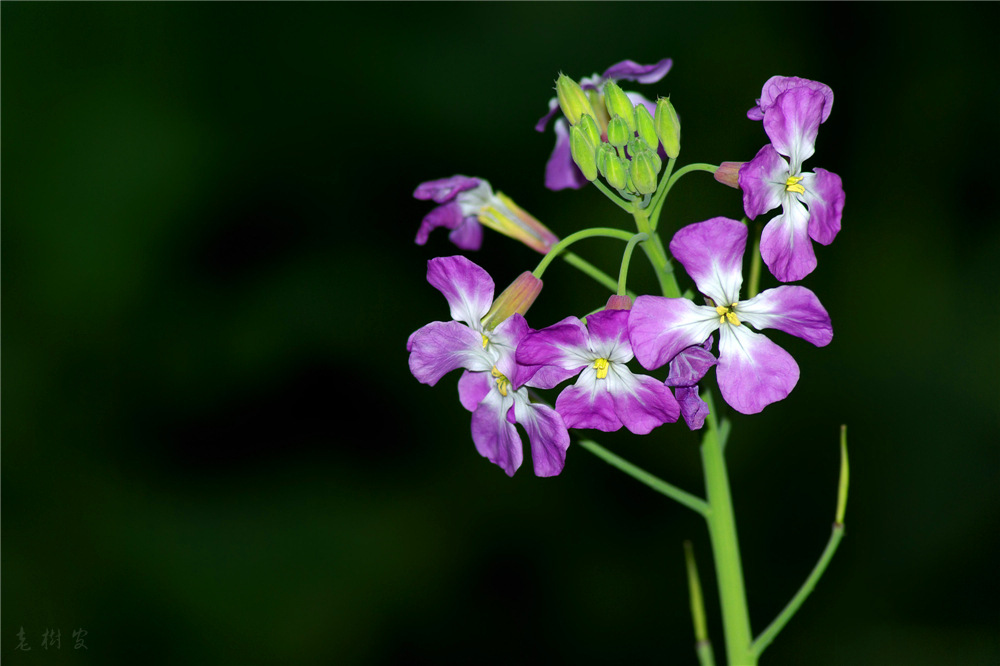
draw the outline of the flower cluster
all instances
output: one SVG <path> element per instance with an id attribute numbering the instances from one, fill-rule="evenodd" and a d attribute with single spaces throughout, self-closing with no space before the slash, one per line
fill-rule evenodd
<path id="1" fill-rule="evenodd" d="M 430 259 L 426 279 L 446 297 L 452 320 L 432 322 L 413 333 L 407 343 L 411 373 L 421 382 L 433 386 L 452 370 L 463 370 L 458 382 L 459 401 L 471 414 L 471 435 L 478 452 L 512 476 L 524 460 L 517 424 L 527 432 L 535 474 L 546 477 L 561 473 L 570 441 L 569 429 L 621 430 L 641 435 L 682 418 L 690 429 L 700 429 L 710 411 L 699 390 L 713 366 L 721 397 L 736 411 L 751 415 L 788 396 L 800 378 L 794 357 L 761 332 L 772 328 L 824 347 L 832 341 L 831 319 L 815 294 L 804 286 L 783 284 L 757 293 L 755 281 L 743 296 L 743 262 L 749 240 L 747 223 L 719 216 L 681 227 L 668 243 L 669 258 L 656 234 L 656 217 L 671 183 L 656 182 L 665 158 L 671 160 L 663 178 L 666 182 L 679 151 L 679 121 L 670 101 L 663 97 L 654 104 L 638 93 L 621 91 L 615 80 L 655 83 L 668 73 L 673 61 L 667 58 L 650 66 L 624 61 L 579 82 L 561 74 L 548 112 L 535 127 L 542 132 L 555 117 L 556 146 L 545 170 L 545 185 L 551 189 L 578 188 L 595 181 L 599 172 L 618 194 L 598 183 L 607 196 L 636 217 L 637 234 L 603 228 L 578 231 L 563 241 L 483 179 L 458 175 L 420 184 L 413 196 L 439 204 L 423 218 L 415 241 L 423 246 L 434 228 L 447 227 L 451 241 L 465 251 L 481 247 L 484 226 L 499 231 L 546 255 L 534 272 L 525 272 L 494 301 L 494 283 L 486 270 L 461 255 Z M 811 241 L 829 245 L 839 230 L 845 196 L 839 176 L 821 169 L 803 173 L 801 164 L 813 154 L 818 127 L 829 117 L 834 95 L 827 85 L 795 77 L 772 77 L 747 117 L 761 121 L 770 141 L 750 162 L 695 165 L 742 191 L 745 214 L 750 220 L 780 206 L 782 211 L 763 227 L 758 257 L 780 283 L 800 280 L 817 267 Z M 570 316 L 539 330 L 530 328 L 524 315 L 542 290 L 541 272 L 566 244 L 591 235 L 629 239 L 616 292 L 603 307 L 584 316 Z M 638 242 L 645 248 L 664 288 L 663 294 L 628 295 L 624 287 L 630 253 Z M 673 261 L 683 268 L 702 298 L 678 297 Z M 600 279 L 599 271 L 576 258 L 575 266 Z M 551 400 L 539 393 L 566 383 Z"/>

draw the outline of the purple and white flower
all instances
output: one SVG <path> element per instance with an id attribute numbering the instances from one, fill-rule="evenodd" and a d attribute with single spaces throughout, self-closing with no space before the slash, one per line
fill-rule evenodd
<path id="1" fill-rule="evenodd" d="M 604 135 L 607 130 L 608 118 L 604 107 L 602 90 L 607 80 L 627 80 L 646 84 L 658 82 L 667 74 L 672 65 L 672 59 L 666 58 L 652 65 L 641 65 L 629 59 L 612 65 L 601 75 L 595 74 L 580 81 L 581 88 L 586 92 L 595 91 L 596 99 L 593 110 L 601 117 L 595 118 Z M 588 181 L 573 161 L 570 151 L 569 127 L 565 119 L 560 118 L 555 121 L 556 145 L 546 165 L 545 186 L 550 190 L 579 189 L 587 185 Z M 550 121 L 559 111 L 558 99 L 554 97 L 549 100 L 549 110 L 536 124 L 535 129 L 539 132 L 544 132 Z M 644 104 L 651 114 L 655 114 L 655 104 L 636 92 L 625 92 L 633 104 Z"/>
<path id="2" fill-rule="evenodd" d="M 827 245 L 832 242 L 840 229 L 845 196 L 840 177 L 821 168 L 803 174 L 801 164 L 813 154 L 819 125 L 827 119 L 832 108 L 833 94 L 829 87 L 821 83 L 795 77 L 773 77 L 765 85 L 756 106 L 748 112 L 748 118 L 761 120 L 771 143 L 763 147 L 751 161 L 739 169 L 739 185 L 743 192 L 744 208 L 750 220 L 781 205 L 782 212 L 769 221 L 762 232 L 760 248 L 762 258 L 774 276 L 783 282 L 800 280 L 814 270 L 817 263 L 811 241 Z"/>
<path id="3" fill-rule="evenodd" d="M 522 242 L 542 254 L 546 254 L 559 239 L 539 221 L 519 207 L 508 197 L 501 192 L 494 192 L 489 182 L 479 178 L 456 175 L 452 177 L 420 183 L 412 195 L 419 200 L 432 200 L 439 204 L 423 218 L 415 239 L 417 244 L 424 245 L 433 229 L 440 227 L 450 229 L 449 238 L 455 245 L 464 250 L 477 250 L 481 247 L 484 225 Z"/>
<path id="4" fill-rule="evenodd" d="M 739 222 L 721 216 L 679 229 L 670 244 L 670 252 L 682 264 L 700 292 L 711 300 L 709 305 L 698 305 L 687 299 L 643 295 L 637 298 L 629 320 L 629 336 L 636 358 L 644 368 L 651 370 L 662 366 L 690 347 L 703 344 L 715 330 L 719 331 L 717 378 L 723 398 L 737 411 L 747 414 L 757 413 L 770 404 L 786 397 L 798 381 L 799 367 L 790 354 L 764 336 L 749 329 L 748 324 L 757 329 L 775 328 L 804 339 L 818 346 L 825 346 L 833 339 L 830 317 L 813 292 L 804 287 L 785 285 L 765 291 L 748 300 L 738 300 L 742 281 L 742 261 L 747 239 L 747 228 Z"/>
<path id="5" fill-rule="evenodd" d="M 580 374 L 575 384 L 564 389 L 556 400 L 556 409 L 568 428 L 591 428 L 609 432 L 625 427 L 634 434 L 647 434 L 660 425 L 677 420 L 680 409 L 669 389 L 660 381 L 649 376 L 633 374 L 626 364 L 634 358 L 628 336 L 629 310 L 604 310 L 589 315 L 585 325 L 576 317 L 569 317 L 554 325 L 529 334 L 521 341 L 516 353 L 517 361 L 522 364 L 557 368 L 565 372 L 567 377 Z"/>
<path id="6" fill-rule="evenodd" d="M 410 371 L 420 382 L 433 386 L 448 372 L 460 368 L 466 369 L 458 383 L 460 403 L 472 413 L 471 432 L 478 452 L 512 476 L 523 462 L 522 443 L 514 424 L 520 423 L 528 433 L 535 473 L 539 476 L 552 476 L 561 473 L 569 443 L 567 428 L 558 413 L 549 406 L 531 403 L 526 387 L 550 388 L 562 379 L 515 363 L 515 348 L 530 330 L 523 316 L 516 311 L 492 328 L 483 327 L 482 321 L 492 309 L 494 283 L 486 271 L 461 255 L 431 259 L 428 263 L 428 281 L 444 295 L 450 306 L 452 321 L 430 323 L 411 334 L 407 342 Z"/>

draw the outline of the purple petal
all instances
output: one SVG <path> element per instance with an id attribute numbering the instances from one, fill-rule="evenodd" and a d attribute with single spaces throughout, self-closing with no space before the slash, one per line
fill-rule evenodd
<path id="1" fill-rule="evenodd" d="M 513 405 L 513 397 L 500 395 L 499 391 L 490 391 L 473 412 L 471 423 L 471 432 L 477 451 L 491 462 L 501 467 L 508 476 L 513 476 L 522 463 L 523 455 L 520 438 L 514 425 L 508 422 L 507 415 Z"/>
<path id="2" fill-rule="evenodd" d="M 710 336 L 703 344 L 691 346 L 678 353 L 670 363 L 669 373 L 664 385 L 670 387 L 685 387 L 697 384 L 717 361 L 710 351 L 714 339 Z"/>
<path id="3" fill-rule="evenodd" d="M 545 172 L 545 187 L 551 190 L 572 189 L 581 189 L 589 183 L 571 157 L 569 134 L 565 119 L 561 118 L 556 121 L 554 125 L 557 139 L 555 147 L 546 165 Z"/>
<path id="4" fill-rule="evenodd" d="M 551 119 L 560 110 L 558 99 L 554 97 L 549 100 L 549 111 L 536 123 L 535 130 L 542 133 Z"/>
<path id="5" fill-rule="evenodd" d="M 536 476 L 547 477 L 558 475 L 563 469 L 570 440 L 567 428 L 558 412 L 545 405 L 516 401 L 515 408 L 517 420 L 526 430 L 530 443 L 533 466 Z"/>
<path id="6" fill-rule="evenodd" d="M 714 309 L 707 306 L 699 306 L 684 298 L 668 298 L 656 296 L 642 295 L 637 298 L 629 319 L 629 337 L 635 357 L 644 368 L 651 370 L 658 368 L 670 361 L 680 352 L 690 346 L 702 344 L 719 325 L 719 318 Z"/>
<path id="7" fill-rule="evenodd" d="M 481 248 L 483 237 L 483 228 L 475 216 L 469 216 L 463 220 L 461 224 L 449 233 L 449 239 L 459 248 L 465 250 L 477 250 Z"/>
<path id="8" fill-rule="evenodd" d="M 773 275 L 782 282 L 788 282 L 800 280 L 813 271 L 817 263 L 812 244 L 808 234 L 808 211 L 797 199 L 791 198 L 786 201 L 783 213 L 771 219 L 763 229 L 760 244 L 761 257 Z"/>
<path id="9" fill-rule="evenodd" d="M 742 261 L 747 239 L 747 227 L 738 221 L 723 217 L 717 217 L 706 221 L 689 225 L 677 231 L 669 246 L 671 254 L 683 265 L 687 273 L 695 282 L 700 292 L 709 297 L 718 305 L 729 304 L 737 302 L 742 281 Z M 700 343 L 703 339 L 694 342 Z"/>
<path id="10" fill-rule="evenodd" d="M 841 216 L 845 201 L 845 195 L 840 176 L 817 167 L 814 174 L 803 174 L 802 184 L 806 191 L 803 197 L 810 214 L 808 229 L 809 234 L 812 239 L 824 245 L 831 244 L 841 227 Z"/>
<path id="11" fill-rule="evenodd" d="M 418 185 L 413 194 L 415 198 L 422 200 L 432 200 L 438 203 L 444 203 L 452 200 L 461 192 L 478 187 L 482 181 L 478 178 L 456 175 L 451 177 L 422 183 Z"/>
<path id="12" fill-rule="evenodd" d="M 744 414 L 758 413 L 769 404 L 785 398 L 796 385 L 799 375 L 798 366 L 790 354 L 761 334 L 753 332 L 743 326 L 726 325 L 721 328 L 719 362 L 716 374 L 722 396 L 731 407 Z"/>
<path id="13" fill-rule="evenodd" d="M 463 219 L 460 205 L 456 202 L 452 202 L 447 204 L 435 207 L 423 218 L 414 241 L 419 245 L 425 245 L 432 230 L 438 227 L 443 227 L 454 230 L 462 224 Z"/>
<path id="14" fill-rule="evenodd" d="M 689 429 L 694 430 L 700 429 L 703 425 L 706 418 L 710 411 L 707 403 L 700 398 L 698 385 L 686 387 L 679 387 L 675 389 L 676 399 L 679 404 L 681 413 Z"/>
<path id="15" fill-rule="evenodd" d="M 590 349 L 597 353 L 599 357 L 611 358 L 620 363 L 626 363 L 634 357 L 628 337 L 628 322 L 630 314 L 628 310 L 604 310 L 592 314 L 587 317 L 587 325 L 590 341 Z"/>
<path id="16" fill-rule="evenodd" d="M 748 111 L 747 116 L 752 120 L 762 120 L 764 115 L 773 104 L 775 99 L 781 94 L 790 89 L 800 87 L 819 92 L 823 97 L 824 101 L 821 118 L 821 123 L 826 121 L 832 109 L 833 93 L 829 86 L 819 82 L 797 77 L 773 76 L 763 86 L 761 98 L 757 100 L 757 106 Z"/>
<path id="17" fill-rule="evenodd" d="M 458 368 L 481 371 L 490 369 L 492 364 L 482 348 L 481 335 L 476 331 L 456 321 L 448 322 L 432 322 L 412 334 L 407 343 L 407 348 L 410 353 L 409 364 L 411 372 L 420 382 L 433 386 L 447 373 Z"/>
<path id="18" fill-rule="evenodd" d="M 526 365 L 547 365 L 578 372 L 590 362 L 588 333 L 581 321 L 574 317 L 569 317 L 542 330 L 530 332 L 518 345 L 516 355 L 517 362 Z"/>
<path id="19" fill-rule="evenodd" d="M 495 284 L 486 271 L 462 255 L 455 256 L 434 258 L 428 261 L 427 279 L 429 283 L 440 291 L 449 303 L 452 320 L 463 321 L 478 330 L 480 320 L 488 311 L 492 303 Z"/>
<path id="20" fill-rule="evenodd" d="M 496 350 L 499 354 L 496 364 L 497 369 L 511 382 L 512 388 L 516 391 L 537 373 L 538 367 L 518 364 L 515 357 L 516 349 L 531 330 L 523 316 L 516 312 L 498 325 L 491 334 L 491 348 Z"/>
<path id="21" fill-rule="evenodd" d="M 624 60 L 609 67 L 603 74 L 603 79 L 630 80 L 645 84 L 654 83 L 662 79 L 668 72 L 672 65 L 672 61 L 669 57 L 650 65 L 641 65 L 630 60 Z"/>
<path id="22" fill-rule="evenodd" d="M 491 375 L 487 372 L 467 371 L 463 373 L 458 382 L 459 399 L 462 405 L 470 412 L 474 412 L 478 406 L 494 386 L 495 382 Z"/>
<path id="23" fill-rule="evenodd" d="M 744 209 L 749 219 L 753 220 L 758 216 L 779 206 L 782 202 L 786 183 L 789 173 L 789 165 L 778 153 L 770 143 L 761 148 L 753 159 L 740 167 L 738 175 L 739 186 L 743 193 Z"/>
<path id="24" fill-rule="evenodd" d="M 612 397 L 616 414 L 626 428 L 634 434 L 645 435 L 664 423 L 677 421 L 680 413 L 680 408 L 672 393 L 662 382 L 646 375 L 634 375 L 626 369 L 619 371 L 617 379 L 622 381 L 609 383 L 609 391 Z M 607 379 L 611 379 L 613 374 L 609 373 Z"/>
<path id="25" fill-rule="evenodd" d="M 780 94 L 763 118 L 763 126 L 775 149 L 781 154 L 789 157 L 792 173 L 798 173 L 803 162 L 813 155 L 815 140 L 818 132 L 824 99 L 821 93 L 804 88 L 794 88 Z"/>
<path id="26" fill-rule="evenodd" d="M 592 386 L 577 384 L 566 388 L 561 392 L 556 401 L 556 410 L 562 417 L 567 428 L 578 428 L 595 429 L 607 432 L 613 432 L 621 428 L 622 424 L 616 413 L 614 403 L 610 394 L 603 386 L 596 384 Z"/>
<path id="27" fill-rule="evenodd" d="M 815 294 L 805 287 L 784 285 L 776 288 L 766 290 L 749 300 L 739 304 L 738 315 L 740 319 L 758 329 L 774 328 L 806 340 L 817 346 L 826 346 L 833 338 L 831 319 Z"/>

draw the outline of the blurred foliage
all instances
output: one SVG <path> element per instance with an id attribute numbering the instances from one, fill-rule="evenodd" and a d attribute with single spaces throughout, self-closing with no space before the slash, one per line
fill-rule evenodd
<path id="1" fill-rule="evenodd" d="M 744 115 L 769 75 L 795 74 L 831 84 L 837 101 L 809 163 L 841 174 L 848 194 L 843 231 L 806 281 L 832 314 L 837 337 L 826 350 L 775 335 L 799 359 L 802 380 L 789 398 L 754 418 L 737 417 L 728 451 L 754 629 L 760 632 L 804 579 L 826 541 L 835 505 L 839 424 L 851 428 L 852 485 L 846 540 L 812 597 L 763 658 L 766 664 L 983 664 L 1000 662 L 997 557 L 1000 544 L 997 271 L 1000 243 L 990 170 L 998 149 L 994 4 L 682 4 L 2 3 L 3 264 L 3 654 L 12 664 L 507 663 L 529 656 L 554 662 L 695 662 L 681 543 L 695 541 L 718 655 L 723 648 L 707 536 L 697 517 L 574 448 L 562 477 L 536 480 L 528 463 L 512 480 L 476 455 L 451 376 L 431 390 L 407 372 L 405 341 L 411 330 L 448 314 L 442 298 L 423 281 L 427 258 L 456 252 L 442 233 L 422 248 L 411 241 L 428 204 L 410 199 L 417 182 L 459 173 L 486 177 L 562 236 L 586 225 L 628 223 L 597 191 L 548 193 L 541 182 L 553 135 L 534 133 L 559 70 L 581 78 L 624 58 L 648 63 L 670 55 L 675 68 L 646 95 L 671 94 L 683 122 L 681 163 L 750 159 L 766 138 Z M 687 489 L 702 490 L 696 436 L 672 425 L 643 438 L 600 436 L 607 447 Z M 663 223 L 669 229 L 716 215 L 741 216 L 739 194 L 693 173 L 672 192 Z M 557 263 L 530 318 L 537 328 L 601 304 L 603 291 Z M 491 234 L 475 259 L 503 285 L 538 261 L 531 251 Z M 588 241 L 578 253 L 613 271 L 621 248 Z M 45 629 L 61 629 L 61 650 L 41 649 Z M 72 649 L 77 628 L 85 628 L 87 651 Z M 22 626 L 32 652 L 15 651 Z M 634 284 L 652 279 L 635 261 Z"/>

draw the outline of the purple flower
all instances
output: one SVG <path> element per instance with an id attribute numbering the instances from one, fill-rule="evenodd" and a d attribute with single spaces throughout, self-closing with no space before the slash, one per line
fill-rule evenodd
<path id="1" fill-rule="evenodd" d="M 417 244 L 424 245 L 433 229 L 439 227 L 450 228 L 449 239 L 462 250 L 477 250 L 481 247 L 484 225 L 522 242 L 545 255 L 559 239 L 539 221 L 519 207 L 508 197 L 500 192 L 494 193 L 488 181 L 479 178 L 456 175 L 448 178 L 421 183 L 414 192 L 414 197 L 421 200 L 432 200 L 441 205 L 433 209 L 423 218 L 415 240 Z"/>
<path id="2" fill-rule="evenodd" d="M 783 282 L 800 280 L 814 270 L 817 263 L 811 240 L 826 245 L 831 243 L 840 229 L 845 196 L 840 177 L 819 167 L 810 173 L 802 173 L 802 163 L 812 155 L 819 125 L 829 116 L 833 99 L 832 91 L 822 83 L 791 77 L 772 77 L 764 87 L 757 106 L 748 112 L 748 117 L 762 120 L 771 144 L 764 146 L 751 161 L 739 169 L 739 186 L 743 190 L 744 208 L 750 220 L 781 205 L 782 212 L 769 221 L 762 232 L 760 248 L 762 258 L 774 276 Z"/>
<path id="3" fill-rule="evenodd" d="M 569 442 L 567 429 L 558 413 L 548 406 L 530 402 L 526 386 L 549 388 L 554 385 L 551 374 L 518 365 L 515 361 L 515 347 L 530 330 L 521 313 L 516 311 L 493 328 L 484 328 L 481 322 L 491 310 L 495 284 L 485 270 L 462 256 L 431 259 L 428 263 L 428 281 L 444 295 L 449 304 L 453 321 L 430 323 L 411 334 L 407 342 L 410 371 L 420 382 L 433 386 L 449 371 L 460 368 L 466 369 L 458 383 L 460 403 L 472 413 L 471 432 L 477 451 L 512 476 L 523 461 L 522 443 L 514 424 L 520 423 L 528 433 L 535 473 L 539 476 L 554 476 L 562 471 Z"/>
<path id="4" fill-rule="evenodd" d="M 758 329 L 775 328 L 802 338 L 818 346 L 824 346 L 832 340 L 832 328 L 829 316 L 813 292 L 803 287 L 785 285 L 765 291 L 746 301 L 739 301 L 739 291 L 742 284 L 742 262 L 747 236 L 746 226 L 734 220 L 718 217 L 679 229 L 670 244 L 670 252 L 683 265 L 701 293 L 710 299 L 710 305 L 698 305 L 687 299 L 640 295 L 636 301 L 629 320 L 629 335 L 636 358 L 646 370 L 660 367 L 691 346 L 702 344 L 716 330 L 720 331 L 717 377 L 722 397 L 737 411 L 748 414 L 760 412 L 768 404 L 786 398 L 797 382 L 800 370 L 791 355 L 762 335 L 749 329 L 745 323 Z"/>
<path id="5" fill-rule="evenodd" d="M 593 109 L 600 117 L 594 118 L 605 135 L 609 119 L 604 106 L 602 89 L 607 80 L 629 80 L 645 84 L 657 82 L 665 76 L 672 66 L 672 60 L 667 58 L 651 65 L 640 65 L 628 59 L 611 66 L 601 75 L 595 74 L 580 81 L 580 85 L 585 92 L 593 91 L 596 98 Z M 545 185 L 548 189 L 557 190 L 570 188 L 579 189 L 587 185 L 588 181 L 573 161 L 570 152 L 569 128 L 564 118 L 560 118 L 555 121 L 556 144 L 552 154 L 546 165 Z M 559 111 L 558 99 L 554 97 L 549 102 L 549 110 L 536 124 L 535 129 L 539 132 L 544 132 L 549 122 Z M 645 105 L 651 114 L 655 113 L 655 105 L 639 93 L 626 92 L 632 103 Z"/>
<path id="6" fill-rule="evenodd" d="M 556 401 L 556 410 L 569 428 L 592 428 L 608 432 L 619 430 L 623 425 L 634 434 L 647 434 L 663 423 L 676 421 L 679 415 L 679 406 L 667 387 L 661 382 L 649 376 L 633 374 L 626 365 L 633 357 L 627 329 L 629 310 L 603 310 L 588 316 L 586 326 L 577 318 L 569 317 L 550 327 L 531 333 L 523 339 L 517 349 L 517 361 L 522 364 L 551 367 L 563 371 L 563 379 L 580 373 L 577 382 L 562 391 Z"/>

